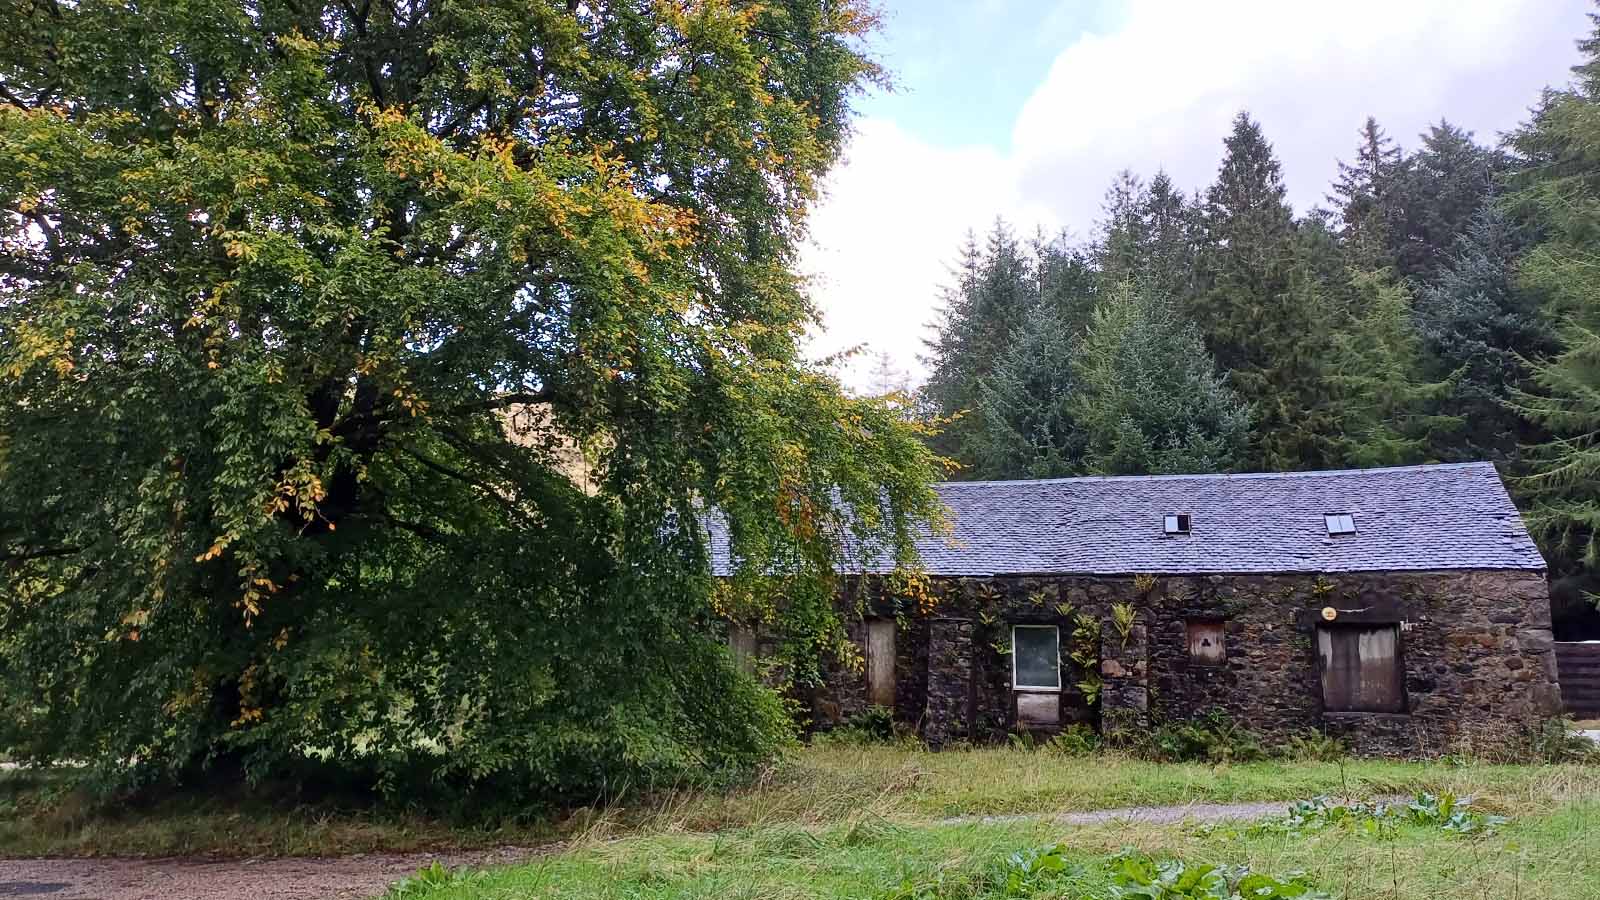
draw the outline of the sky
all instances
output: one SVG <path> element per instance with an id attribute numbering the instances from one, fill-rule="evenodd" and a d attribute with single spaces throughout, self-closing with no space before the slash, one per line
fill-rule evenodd
<path id="1" fill-rule="evenodd" d="M 1523 121 L 1544 87 L 1564 85 L 1579 55 L 1574 43 L 1589 32 L 1592 0 L 1022 0 L 883 0 L 884 24 L 867 48 L 889 69 L 895 85 L 861 98 L 854 137 L 811 216 L 811 238 L 801 259 L 823 322 L 811 335 L 810 351 L 818 358 L 860 347 L 839 369 L 848 386 L 867 388 L 875 354 L 884 353 L 916 383 L 925 375 L 923 341 L 968 230 L 984 232 L 1002 217 L 1021 234 L 1067 232 L 1079 239 L 1091 238 L 1106 188 L 1123 168 L 1146 178 L 1163 169 L 1186 191 L 1204 190 L 1217 171 L 1230 120 L 1241 109 L 1256 117 L 1280 157 L 1291 202 L 1299 213 L 1323 202 L 1341 158 L 1354 156 L 1358 128 L 1369 114 L 1408 151 L 1428 125 L 1445 118 L 1491 143 Z"/>

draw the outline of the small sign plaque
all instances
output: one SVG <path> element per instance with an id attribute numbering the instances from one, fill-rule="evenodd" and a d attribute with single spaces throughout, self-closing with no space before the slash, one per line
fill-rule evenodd
<path id="1" fill-rule="evenodd" d="M 1324 607 L 1321 611 L 1322 618 L 1327 621 L 1333 621 L 1337 618 L 1338 612 L 1336 609 L 1330 606 L 1331 607 Z"/>

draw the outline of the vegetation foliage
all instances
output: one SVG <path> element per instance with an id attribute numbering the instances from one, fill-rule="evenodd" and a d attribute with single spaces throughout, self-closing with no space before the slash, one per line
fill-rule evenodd
<path id="1" fill-rule="evenodd" d="M 799 338 L 815 316 L 792 266 L 818 178 L 842 152 L 853 94 L 879 75 L 859 46 L 874 17 L 858 2 L 371 2 L 26 0 L 9 5 L 0 73 L 0 748 L 28 761 L 85 760 L 108 785 L 238 774 L 267 779 L 327 766 L 379 784 L 475 785 L 549 801 L 759 762 L 786 739 L 790 725 L 773 692 L 735 671 L 715 634 L 727 607 L 713 593 L 700 517 L 713 505 L 727 521 L 750 612 L 784 624 L 797 660 L 840 638 L 827 579 L 844 533 L 910 563 L 912 527 L 932 515 L 933 458 L 892 403 L 851 398 L 800 356 Z M 774 571 L 790 577 L 781 599 L 759 588 Z"/>

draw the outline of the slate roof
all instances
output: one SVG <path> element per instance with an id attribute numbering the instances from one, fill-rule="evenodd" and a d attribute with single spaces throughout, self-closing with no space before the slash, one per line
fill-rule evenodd
<path id="1" fill-rule="evenodd" d="M 949 537 L 924 534 L 918 545 L 928 573 L 955 577 L 1009 574 L 1247 573 L 1478 569 L 1544 570 L 1545 564 L 1491 462 L 1297 473 L 1072 478 L 1048 480 L 941 483 L 935 487 L 949 511 L 953 532 Z M 730 573 L 726 535 L 712 528 L 713 569 L 719 574 Z M 1357 529 L 1354 535 L 1328 536 L 1323 515 L 1350 513 Z M 883 572 L 891 567 L 876 553 L 856 553 L 857 563 L 843 567 L 852 572 Z M 1164 535 L 1163 516 L 1176 513 L 1192 516 L 1189 536 Z"/>

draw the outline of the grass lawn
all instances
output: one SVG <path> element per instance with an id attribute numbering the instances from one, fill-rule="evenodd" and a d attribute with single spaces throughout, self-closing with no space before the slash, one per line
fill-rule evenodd
<path id="1" fill-rule="evenodd" d="M 777 824 L 719 834 L 665 833 L 597 843 L 534 863 L 478 873 L 449 873 L 402 886 L 393 896 L 429 900 L 498 900 L 557 897 L 575 900 L 674 898 L 749 898 L 753 900 L 800 900 L 804 898 L 986 898 L 1019 897 L 1099 898 L 1112 896 L 1111 859 L 1129 847 L 1155 858 L 1249 866 L 1251 871 L 1280 877 L 1297 872 L 1335 898 L 1589 900 L 1600 896 L 1600 805 L 1589 799 L 1514 821 L 1492 835 L 1462 835 L 1434 828 L 1406 827 L 1389 836 L 1371 836 L 1356 828 L 1332 828 L 1314 833 L 1249 835 L 1184 826 L 1105 826 L 1065 828 L 1038 823 L 907 825 L 867 818 L 817 829 Z M 1066 869 L 1013 876 L 1021 867 L 1008 860 L 1013 854 L 1059 844 Z M 1212 894 L 1134 894 L 1157 897 L 1208 896 Z"/>
<path id="2" fill-rule="evenodd" d="M 666 790 L 640 794 L 609 806 L 582 809 L 558 818 L 491 827 L 454 825 L 415 813 L 256 798 L 179 796 L 105 809 L 92 807 L 54 779 L 16 772 L 0 772 L 0 856 L 69 855 L 308 855 L 532 845 L 559 840 L 596 844 L 620 838 L 682 840 L 684 834 L 802 828 L 817 833 L 870 821 L 901 828 L 921 828 L 940 818 L 968 815 L 1043 813 L 1193 802 L 1290 801 L 1326 794 L 1362 797 L 1422 791 L 1477 797 L 1480 804 L 1523 821 L 1583 798 L 1600 798 L 1600 768 L 1578 766 L 1503 766 L 1375 761 L 1273 762 L 1227 765 L 1153 763 L 1117 756 L 1065 757 L 1042 752 L 1006 749 L 955 750 L 937 754 L 900 746 L 818 746 L 799 751 L 752 784 L 730 790 Z"/>

